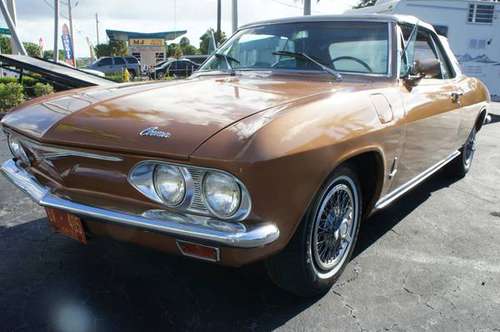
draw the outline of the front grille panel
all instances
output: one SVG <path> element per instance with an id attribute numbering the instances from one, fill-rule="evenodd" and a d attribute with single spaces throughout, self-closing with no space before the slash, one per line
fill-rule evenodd
<path id="1" fill-rule="evenodd" d="M 204 201 L 202 193 L 202 184 L 203 178 L 206 172 L 205 170 L 194 168 L 188 166 L 187 169 L 191 175 L 193 182 L 193 198 L 189 208 L 191 210 L 204 213 L 209 212 Z"/>

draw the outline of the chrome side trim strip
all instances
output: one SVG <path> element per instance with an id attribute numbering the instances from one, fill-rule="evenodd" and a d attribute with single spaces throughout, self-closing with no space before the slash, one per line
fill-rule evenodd
<path id="1" fill-rule="evenodd" d="M 241 223 L 218 220 L 204 217 L 190 216 L 170 213 L 165 210 L 163 215 L 159 213 L 146 213 L 139 215 L 90 206 L 61 198 L 51 193 L 48 188 L 43 186 L 31 175 L 16 164 L 14 160 L 8 160 L 2 164 L 0 171 L 15 185 L 30 196 L 33 200 L 41 206 L 55 208 L 79 215 L 123 225 L 164 233 L 175 238 L 180 237 L 200 240 L 231 247 L 244 248 L 252 248 L 264 246 L 273 242 L 279 237 L 279 230 L 275 224 L 265 223 L 254 226 L 247 226 Z"/>
<path id="2" fill-rule="evenodd" d="M 78 149 L 77 148 L 73 149 L 58 146 L 43 144 L 35 141 L 29 138 L 22 136 L 11 130 L 4 128 L 5 133 L 14 137 L 17 137 L 21 142 L 24 145 L 33 153 L 39 157 L 47 160 L 51 160 L 70 157 L 79 157 L 115 162 L 120 162 L 124 160 L 120 157 L 110 155 L 93 153 Z"/>
<path id="3" fill-rule="evenodd" d="M 458 150 L 449 155 L 448 157 L 432 166 L 417 176 L 378 200 L 378 201 L 375 205 L 375 210 L 383 209 L 384 208 L 391 204 L 400 197 L 421 183 L 437 171 L 453 160 L 455 158 L 461 154 Z"/>

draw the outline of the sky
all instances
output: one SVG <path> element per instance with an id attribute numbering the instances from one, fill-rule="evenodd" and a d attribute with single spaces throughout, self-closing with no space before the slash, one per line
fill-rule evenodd
<path id="1" fill-rule="evenodd" d="M 187 36 L 193 45 L 199 46 L 199 37 L 210 27 L 216 28 L 217 0 L 71 0 L 73 7 L 73 14 L 76 57 L 89 57 L 89 48 L 86 40 L 87 36 L 94 45 L 96 41 L 96 30 L 95 13 L 99 14 L 99 35 L 101 43 L 107 41 L 105 30 L 110 29 L 143 32 L 153 32 L 177 30 L 188 30 Z M 43 37 L 45 49 L 53 49 L 53 0 L 16 0 L 18 32 L 22 40 L 37 43 Z M 301 0 L 238 0 L 240 25 L 260 20 L 302 15 Z M 322 0 L 318 2 L 312 0 L 312 14 L 337 14 L 351 8 L 359 0 Z M 222 30 L 231 35 L 231 0 L 222 0 Z M 61 12 L 60 25 L 67 23 L 67 0 L 61 0 Z M 0 14 L 0 27 L 6 27 L 4 20 Z M 58 47 L 63 48 L 60 41 Z"/>

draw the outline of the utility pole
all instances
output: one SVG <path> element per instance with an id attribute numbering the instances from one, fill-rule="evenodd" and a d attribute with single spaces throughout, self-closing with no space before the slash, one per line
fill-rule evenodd
<path id="1" fill-rule="evenodd" d="M 221 35 L 221 0 L 217 0 L 217 35 L 218 39 Z"/>
<path id="2" fill-rule="evenodd" d="M 59 0 L 54 0 L 54 45 L 53 50 L 54 54 L 53 55 L 53 59 L 55 63 L 58 63 L 59 59 L 58 37 L 59 19 Z"/>
<path id="3" fill-rule="evenodd" d="M 16 9 L 15 0 L 7 0 L 7 7 L 14 25 L 15 26 L 17 27 L 17 16 Z M 17 48 L 15 43 L 13 39 L 11 39 L 11 44 L 12 54 L 19 54 L 19 50 Z"/>
<path id="4" fill-rule="evenodd" d="M 237 31 L 238 27 L 238 0 L 232 0 L 232 31 L 233 33 Z"/>
<path id="5" fill-rule="evenodd" d="M 98 46 L 100 42 L 99 41 L 99 22 L 98 13 L 95 14 L 96 22 L 96 28 L 97 44 Z"/>
<path id="6" fill-rule="evenodd" d="M 311 0 L 304 0 L 304 15 L 311 15 Z"/>
<path id="7" fill-rule="evenodd" d="M 71 0 L 67 0 L 68 8 L 68 14 L 70 29 L 71 43 L 71 47 L 73 59 L 73 66 L 76 67 L 76 59 L 74 43 L 73 23 L 72 16 L 72 11 Z"/>
<path id="8" fill-rule="evenodd" d="M 11 33 L 12 37 L 12 39 L 15 43 L 15 45 L 21 55 L 27 55 L 27 53 L 25 49 L 17 32 L 16 27 L 14 24 L 10 14 L 3 0 L 1 0 L 0 3 L 0 9 L 4 17 L 6 23 Z"/>

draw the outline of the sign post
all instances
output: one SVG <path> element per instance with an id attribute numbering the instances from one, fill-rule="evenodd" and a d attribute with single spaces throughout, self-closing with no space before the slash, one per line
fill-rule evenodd
<path id="1" fill-rule="evenodd" d="M 71 38 L 68 26 L 65 24 L 63 25 L 62 40 L 63 46 L 65 53 L 65 59 L 67 64 L 74 66 L 74 58 Z"/>
<path id="2" fill-rule="evenodd" d="M 10 30 L 7 28 L 0 28 L 0 35 L 6 35 L 10 36 L 11 34 Z"/>

